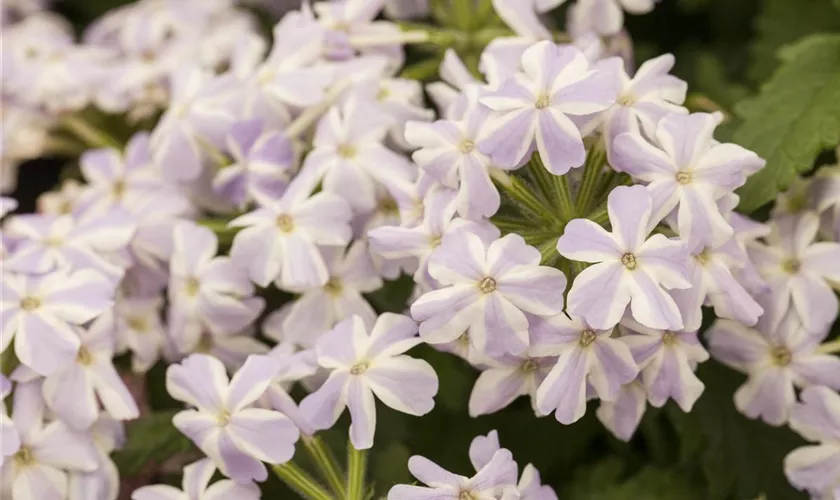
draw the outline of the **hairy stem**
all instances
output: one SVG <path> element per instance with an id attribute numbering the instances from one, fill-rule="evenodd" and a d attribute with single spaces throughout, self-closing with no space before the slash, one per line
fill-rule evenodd
<path id="1" fill-rule="evenodd" d="M 347 483 L 347 500 L 364 500 L 365 483 L 367 460 L 367 450 L 357 450 L 348 440 L 348 460 Z"/>
<path id="2" fill-rule="evenodd" d="M 292 462 L 278 465 L 273 465 L 272 469 L 277 477 L 307 500 L 333 500 L 329 493 L 301 468 Z"/>
<path id="3" fill-rule="evenodd" d="M 598 183 L 603 177 L 602 173 L 606 155 L 601 142 L 600 141 L 594 145 L 590 151 L 585 164 L 582 182 L 576 200 L 576 213 L 580 216 L 587 214 L 591 206 L 595 204 L 594 194 Z"/>
<path id="4" fill-rule="evenodd" d="M 334 456 L 322 439 L 316 436 L 303 436 L 301 440 L 304 446 L 332 491 L 340 498 L 344 498 L 346 494 L 343 476 L 339 465 Z"/>
<path id="5" fill-rule="evenodd" d="M 110 147 L 118 150 L 122 150 L 122 144 L 106 132 L 94 126 L 90 123 L 77 115 L 71 114 L 67 114 L 61 118 L 61 122 L 62 127 L 82 141 L 88 148 L 95 148 Z"/>
<path id="6" fill-rule="evenodd" d="M 836 339 L 836 340 L 828 342 L 823 344 L 818 347 L 818 352 L 827 354 L 840 353 L 840 339 Z"/>

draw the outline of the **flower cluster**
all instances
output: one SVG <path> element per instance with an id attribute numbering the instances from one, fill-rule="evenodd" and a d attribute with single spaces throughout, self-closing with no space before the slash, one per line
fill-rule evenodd
<path id="1" fill-rule="evenodd" d="M 654 0 L 578 0 L 568 12 L 570 43 L 559 44 L 538 16 L 563 1 L 493 0 L 493 7 L 512 33 L 490 40 L 471 71 L 454 50 L 446 51 L 439 69 L 441 81 L 427 85 L 399 76 L 408 43 L 427 43 L 432 35 L 377 18 L 383 9 L 392 18 L 423 17 L 426 2 L 370 0 L 307 3 L 283 16 L 266 42 L 253 15 L 231 0 L 140 1 L 107 14 L 87 29 L 79 42 L 54 14 L 3 9 L 4 84 L 2 190 L 10 191 L 18 162 L 63 147 L 79 153 L 76 179 L 39 198 L 39 213 L 11 215 L 4 221 L 0 238 L 3 395 L 13 394 L 13 415 L 1 414 L 3 484 L 14 500 L 115 499 L 121 484 L 109 454 L 124 442 L 122 424 L 150 411 L 137 387 L 154 366 L 166 366 L 166 392 L 183 406 L 171 422 L 205 456 L 184 468 L 183 491 L 168 485 L 143 486 L 132 493 L 135 500 L 257 498 L 270 469 L 297 490 L 319 499 L 319 491 L 291 461 L 301 447 L 325 465 L 330 488 L 355 500 L 356 483 L 337 480 L 317 433 L 337 426 L 348 409 L 350 462 L 375 444 L 378 404 L 417 418 L 432 412 L 440 381 L 420 349 L 437 349 L 461 358 L 480 372 L 467 402 L 470 417 L 498 412 L 526 395 L 535 414 L 573 425 L 597 399 L 596 417 L 618 439 L 631 440 L 648 405 L 661 408 L 670 400 L 688 413 L 705 389 L 695 369 L 711 357 L 749 375 L 733 402 L 748 417 L 790 427 L 819 444 L 792 452 L 784 466 L 792 485 L 826 496 L 839 487 L 840 361 L 836 341 L 824 343 L 837 316 L 840 281 L 840 169 L 827 167 L 783 196 L 766 224 L 737 213 L 738 189 L 765 161 L 741 146 L 714 139 L 722 114 L 688 112 L 685 82 L 670 74 L 676 60 L 666 53 L 633 70 L 622 14 L 650 12 Z M 407 464 L 420 484 L 393 486 L 387 499 L 557 499 L 530 463 L 521 471 L 494 431 L 473 441 L 469 454 L 476 473 L 467 478 L 416 455 Z M 390 308 L 372 295 L 404 275 L 412 278 L 410 301 Z M 131 126 L 123 141 L 107 132 L 112 113 Z M 704 317 L 713 311 L 717 321 L 701 335 Z M 14 200 L 2 198 L 3 215 L 15 208 Z M 217 469 L 226 479 L 209 484 Z M 425 107 L 424 90 L 437 109 Z"/>

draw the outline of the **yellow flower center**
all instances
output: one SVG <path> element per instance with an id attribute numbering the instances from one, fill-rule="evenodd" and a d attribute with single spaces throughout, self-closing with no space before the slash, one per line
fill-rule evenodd
<path id="1" fill-rule="evenodd" d="M 337 149 L 337 154 L 341 157 L 345 159 L 352 159 L 357 155 L 357 151 L 356 147 L 350 144 L 340 144 Z"/>
<path id="2" fill-rule="evenodd" d="M 461 490 L 463 491 L 460 491 L 458 496 L 458 500 L 478 500 L 476 496 L 470 491 L 465 490 Z"/>
<path id="3" fill-rule="evenodd" d="M 32 465 L 36 463 L 36 460 L 32 451 L 29 447 L 24 445 L 16 452 L 14 456 L 14 460 L 19 467 L 23 467 Z"/>
<path id="4" fill-rule="evenodd" d="M 497 284 L 495 280 L 491 277 L 486 277 L 479 282 L 478 287 L 483 293 L 488 294 L 494 292 L 496 289 Z"/>
<path id="5" fill-rule="evenodd" d="M 23 298 L 20 302 L 20 308 L 26 312 L 30 312 L 35 310 L 39 308 L 42 304 L 41 300 L 36 297 L 29 296 Z"/>
<path id="6" fill-rule="evenodd" d="M 690 184 L 693 180 L 693 176 L 692 172 L 688 171 L 678 171 L 675 176 L 676 181 L 681 185 L 685 185 Z"/>
<path id="7" fill-rule="evenodd" d="M 579 345 L 582 347 L 587 347 L 591 345 L 596 340 L 597 336 L 595 332 L 590 329 L 588 329 L 581 332 L 579 340 Z"/>
<path id="8" fill-rule="evenodd" d="M 550 106 L 550 96 L 546 94 L 540 94 L 537 99 L 535 105 L 536 109 L 544 109 Z"/>
<path id="9" fill-rule="evenodd" d="M 126 183 L 122 180 L 118 180 L 113 183 L 112 189 L 112 194 L 115 199 L 121 199 L 125 193 L 126 187 Z"/>
<path id="10" fill-rule="evenodd" d="M 186 278 L 184 285 L 184 292 L 187 296 L 191 297 L 195 297 L 199 293 L 200 289 L 200 281 L 194 276 L 190 276 Z"/>
<path id="11" fill-rule="evenodd" d="M 277 216 L 275 223 L 282 233 L 290 233 L 294 230 L 295 226 L 294 221 L 290 215 L 286 214 L 281 214 Z"/>
<path id="12" fill-rule="evenodd" d="M 637 267 L 637 260 L 635 255 L 631 253 L 624 253 L 621 258 L 621 263 L 629 270 L 635 270 Z"/>
<path id="13" fill-rule="evenodd" d="M 217 416 L 217 421 L 220 426 L 226 426 L 231 420 L 231 413 L 226 410 L 222 410 Z"/>
<path id="14" fill-rule="evenodd" d="M 145 318 L 134 316 L 130 316 L 126 318 L 126 324 L 130 329 L 139 333 L 147 333 L 149 329 L 149 325 Z"/>
<path id="15" fill-rule="evenodd" d="M 80 346 L 77 356 L 77 362 L 85 366 L 88 366 L 93 363 L 94 359 L 93 356 L 88 349 L 84 346 Z"/>
<path id="16" fill-rule="evenodd" d="M 323 287 L 324 291 L 329 294 L 335 296 L 339 295 L 343 290 L 343 285 L 340 279 L 336 277 L 331 277 L 328 281 Z"/>
<path id="17" fill-rule="evenodd" d="M 429 243 L 432 248 L 437 248 L 440 244 L 442 239 L 441 235 L 434 234 L 436 235 L 431 235 L 430 238 Z"/>
<path id="18" fill-rule="evenodd" d="M 667 346 L 671 346 L 677 343 L 677 337 L 675 333 L 671 331 L 666 331 L 663 333 L 662 340 L 663 344 Z"/>
<path id="19" fill-rule="evenodd" d="M 200 353 L 207 354 L 211 353 L 214 345 L 214 341 L 212 336 L 209 333 L 203 332 L 195 348 L 195 352 Z"/>
<path id="20" fill-rule="evenodd" d="M 708 248 L 704 248 L 699 254 L 695 256 L 695 260 L 701 265 L 705 266 L 711 259 L 710 252 Z"/>
<path id="21" fill-rule="evenodd" d="M 623 94 L 618 97 L 617 102 L 620 106 L 629 106 L 633 105 L 636 101 L 636 97 L 631 94 Z"/>
<path id="22" fill-rule="evenodd" d="M 785 272 L 790 274 L 794 274 L 798 273 L 801 269 L 801 262 L 797 259 L 792 258 L 785 260 L 782 264 L 782 268 Z"/>
<path id="23" fill-rule="evenodd" d="M 360 375 L 366 372 L 370 365 L 369 361 L 360 361 L 351 367 L 349 371 L 351 375 Z"/>
<path id="24" fill-rule="evenodd" d="M 379 101 L 383 101 L 387 99 L 391 94 L 390 90 L 384 87 L 380 87 L 376 95 L 376 99 Z"/>
<path id="25" fill-rule="evenodd" d="M 462 140 L 459 146 L 460 151 L 464 154 L 468 154 L 472 152 L 474 150 L 475 146 L 475 142 L 471 140 L 467 139 L 463 139 L 465 140 Z"/>
<path id="26" fill-rule="evenodd" d="M 787 347 L 783 346 L 776 346 L 770 349 L 770 355 L 774 364 L 780 367 L 784 367 L 790 364 L 792 360 L 792 353 Z"/>
<path id="27" fill-rule="evenodd" d="M 527 373 L 532 373 L 536 371 L 538 367 L 538 365 L 536 361 L 530 358 L 528 358 L 521 366 L 521 371 Z"/>

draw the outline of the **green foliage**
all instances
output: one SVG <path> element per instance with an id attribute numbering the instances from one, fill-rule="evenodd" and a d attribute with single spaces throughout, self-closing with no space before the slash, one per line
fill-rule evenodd
<path id="1" fill-rule="evenodd" d="M 631 475 L 627 475 L 628 463 L 614 456 L 590 466 L 582 467 L 575 475 L 570 485 L 559 497 L 563 498 L 595 500 L 702 500 L 702 496 L 690 479 L 685 474 L 675 470 L 646 466 Z"/>
<path id="2" fill-rule="evenodd" d="M 745 120 L 734 135 L 735 142 L 754 151 L 767 160 L 766 167 L 750 178 L 747 184 L 740 190 L 742 210 L 749 212 L 774 199 L 778 191 L 786 188 L 798 174 L 808 171 L 821 151 L 840 143 L 840 35 L 812 35 L 780 52 L 783 64 L 756 97 L 743 101 L 736 106 L 736 112 Z"/>
<path id="3" fill-rule="evenodd" d="M 681 465 L 698 467 L 708 490 L 705 498 L 712 500 L 757 498 L 762 493 L 770 500 L 804 499 L 808 497 L 790 487 L 781 471 L 783 457 L 793 449 L 805 443 L 799 437 L 787 428 L 774 428 L 760 421 L 750 420 L 737 412 L 733 402 L 733 394 L 744 378 L 712 360 L 700 366 L 697 373 L 706 386 L 705 391 L 690 413 L 685 414 L 670 406 L 668 414 L 679 436 L 679 461 Z"/>
<path id="4" fill-rule="evenodd" d="M 779 49 L 798 40 L 807 35 L 830 32 L 840 30 L 840 16 L 832 5 L 832 1 L 836 6 L 839 0 L 764 0 L 762 9 L 755 22 L 756 38 L 751 51 L 752 61 L 749 71 L 749 76 L 753 82 L 761 82 L 770 77 L 779 62 L 777 56 Z"/>
<path id="5" fill-rule="evenodd" d="M 144 466 L 151 462 L 159 464 L 179 453 L 189 452 L 195 449 L 193 443 L 177 430 L 172 423 L 172 419 L 177 411 L 169 411 L 165 412 L 156 412 L 129 423 L 126 428 L 127 440 L 123 448 L 114 453 L 112 457 L 122 475 L 131 476 L 141 471 Z"/>

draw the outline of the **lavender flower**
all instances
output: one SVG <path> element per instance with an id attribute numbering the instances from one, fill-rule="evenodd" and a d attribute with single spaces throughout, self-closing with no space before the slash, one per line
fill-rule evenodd
<path id="1" fill-rule="evenodd" d="M 533 342 L 526 351 L 519 355 L 505 354 L 494 357 L 488 357 L 482 360 L 482 371 L 475 383 L 469 398 L 469 414 L 473 417 L 496 412 L 508 406 L 521 395 L 527 395 L 531 400 L 532 407 L 536 409 L 536 399 L 537 389 L 556 362 L 556 357 L 546 355 L 539 350 L 544 347 Z"/>
<path id="2" fill-rule="evenodd" d="M 290 342 L 283 342 L 276 345 L 267 355 L 278 361 L 281 367 L 279 372 L 260 401 L 261 406 L 279 411 L 285 415 L 300 429 L 301 433 L 311 436 L 315 434 L 316 430 L 309 422 L 293 398 L 289 395 L 289 391 L 294 383 L 315 375 L 318 369 L 317 356 L 314 348 L 296 352 L 296 346 Z"/>
<path id="3" fill-rule="evenodd" d="M 430 124 L 418 122 L 409 122 L 406 127 L 406 139 L 413 145 L 421 148 L 413 153 L 412 157 L 417 164 L 436 180 L 449 188 L 458 189 L 457 204 L 459 214 L 465 218 L 476 219 L 492 216 L 499 210 L 500 196 L 490 177 L 488 170 L 491 166 L 490 159 L 476 148 L 476 144 L 490 111 L 485 106 L 474 106 L 466 115 L 463 121 L 440 120 Z"/>
<path id="4" fill-rule="evenodd" d="M 587 389 L 590 385 L 600 399 L 615 402 L 623 385 L 635 379 L 640 371 L 628 347 L 621 340 L 612 338 L 613 329 L 595 330 L 578 317 L 570 319 L 561 314 L 555 317 L 538 323 L 532 330 L 532 335 L 538 343 L 533 348 L 537 354 L 557 356 L 557 360 L 535 394 L 537 408 L 542 415 L 554 412 L 558 421 L 568 425 L 580 419 L 586 412 Z"/>
<path id="5" fill-rule="evenodd" d="M 332 193 L 322 192 L 310 197 L 314 185 L 311 179 L 298 175 L 280 199 L 234 220 L 229 224 L 233 227 L 243 227 L 234 240 L 230 255 L 236 264 L 246 270 L 249 277 L 260 286 L 266 286 L 276 278 L 280 286 L 308 287 L 325 285 L 329 278 L 327 267 L 315 245 L 343 246 L 351 239 L 351 229 L 349 225 L 352 214 L 350 208 L 344 200 Z"/>
<path id="6" fill-rule="evenodd" d="M 578 0 L 576 4 L 570 8 L 569 18 L 574 20 L 578 31 L 591 30 L 596 32 L 600 35 L 615 35 L 622 29 L 624 22 L 624 10 L 633 14 L 644 14 L 650 12 L 654 7 L 656 0 Z"/>
<path id="7" fill-rule="evenodd" d="M 160 485 L 144 486 L 134 491 L 131 496 L 132 500 L 223 500 L 227 499 L 258 500 L 261 496 L 259 488 L 251 482 L 239 483 L 229 480 L 221 480 L 209 486 L 210 481 L 217 468 L 211 459 L 203 459 L 183 467 L 182 490 L 168 485 Z"/>
<path id="8" fill-rule="evenodd" d="M 489 155 L 501 167 L 514 168 L 520 165 L 535 145 L 548 171 L 556 175 L 565 174 L 571 168 L 580 167 L 585 161 L 586 153 L 579 129 L 568 115 L 579 116 L 606 110 L 615 100 L 618 91 L 607 73 L 591 69 L 584 55 L 574 47 L 557 45 L 547 40 L 534 45 L 524 52 L 521 61 L 524 72 L 506 80 L 498 90 L 481 98 L 480 102 L 494 111 L 478 145 L 479 150 Z"/>
<path id="9" fill-rule="evenodd" d="M 713 305 L 717 317 L 733 319 L 748 325 L 754 325 L 763 312 L 762 308 L 739 282 L 734 274 L 749 264 L 746 253 L 741 250 L 734 238 L 717 247 L 695 247 L 690 250 L 689 269 L 692 287 L 680 290 L 673 290 L 671 294 L 680 309 L 684 324 L 684 329 L 691 331 L 698 331 L 702 321 L 702 305 Z"/>
<path id="10" fill-rule="evenodd" d="M 252 326 L 241 331 L 225 332 L 215 332 L 207 329 L 203 330 L 193 343 L 185 345 L 179 354 L 199 353 L 209 355 L 221 361 L 229 371 L 235 371 L 242 366 L 250 355 L 259 354 L 266 354 L 270 351 L 266 344 L 255 338 L 256 332 Z"/>
<path id="11" fill-rule="evenodd" d="M 169 318 L 171 331 L 181 352 L 189 352 L 189 346 L 195 345 L 204 327 L 215 333 L 239 332 L 254 321 L 264 308 L 264 299 L 253 296 L 254 290 L 246 275 L 226 257 L 214 257 L 217 252 L 217 237 L 209 229 L 190 222 L 181 222 L 176 225 L 173 233 L 174 249 L 170 264 L 170 280 L 168 293 L 170 301 Z"/>
<path id="12" fill-rule="evenodd" d="M 342 106 L 333 106 L 319 122 L 313 141 L 313 149 L 304 162 L 301 175 L 312 176 L 322 179 L 324 191 L 340 196 L 356 209 L 363 211 L 372 209 L 375 205 L 375 188 L 377 183 L 383 183 L 390 177 L 412 179 L 414 170 L 404 157 L 383 146 L 383 141 L 393 123 L 392 118 L 381 111 L 374 101 L 367 102 L 353 94 Z"/>
<path id="13" fill-rule="evenodd" d="M 596 411 L 597 418 L 615 437 L 625 442 L 630 440 L 638 427 L 644 414 L 647 404 L 647 392 L 641 381 L 635 380 L 623 386 L 614 401 L 602 401 Z"/>
<path id="14" fill-rule="evenodd" d="M 782 425 L 787 421 L 795 401 L 794 388 L 815 385 L 825 385 L 835 390 L 840 390 L 840 358 L 819 351 L 819 344 L 828 336 L 825 330 L 815 332 L 807 329 L 795 311 L 790 310 L 777 320 L 778 315 L 765 297 L 764 302 L 766 311 L 754 329 L 731 320 L 719 319 L 708 332 L 710 350 L 715 358 L 734 369 L 747 373 L 750 378 L 735 392 L 735 404 L 740 411 L 751 418 L 759 418 L 772 425 Z"/>
<path id="15" fill-rule="evenodd" d="M 539 472 L 534 465 L 528 464 L 523 470 L 515 490 L 519 496 L 513 498 L 518 498 L 522 500 L 557 500 L 557 495 L 550 486 L 541 484 Z M 496 452 L 503 449 L 500 445 L 497 430 L 492 430 L 485 436 L 480 435 L 474 438 L 469 447 L 469 456 L 474 469 L 478 472 L 491 462 Z M 504 493 L 509 493 L 509 487 Z"/>
<path id="16" fill-rule="evenodd" d="M 178 365 L 171 365 L 167 371 L 167 391 L 175 398 L 198 409 L 179 412 L 173 419 L 174 425 L 194 442 L 212 460 L 222 473 L 240 483 L 252 480 L 263 481 L 268 477 L 263 461 L 273 464 L 284 463 L 292 457 L 299 432 L 289 419 L 277 412 L 249 407 L 260 398 L 278 372 L 280 367 L 276 361 L 265 356 L 251 356 L 237 373 L 229 381 L 222 363 L 214 357 L 195 353 Z"/>
<path id="17" fill-rule="evenodd" d="M 516 486 L 517 467 L 509 450 L 501 449 L 494 453 L 490 461 L 473 476 L 469 478 L 452 473 L 442 468 L 433 462 L 421 456 L 414 455 L 409 459 L 408 467 L 413 476 L 428 486 L 398 485 L 391 488 L 388 494 L 388 500 L 420 500 L 433 498 L 437 500 L 459 500 L 465 498 L 472 498 L 478 500 L 495 500 L 504 489 Z"/>
<path id="18" fill-rule="evenodd" d="M 651 227 L 659 221 L 652 214 L 653 202 L 647 190 L 641 186 L 615 188 L 608 197 L 608 210 L 613 232 L 609 233 L 593 222 L 581 218 L 570 221 L 557 244 L 558 252 L 571 260 L 598 263 L 587 268 L 576 277 L 568 296 L 568 312 L 585 320 L 594 329 L 608 329 L 616 325 L 624 314 L 628 304 L 635 320 L 652 328 L 680 329 L 684 326 L 677 305 L 665 290 L 689 288 L 686 250 L 683 245 L 658 234 L 646 239 Z"/>
<path id="19" fill-rule="evenodd" d="M 75 362 L 60 367 L 45 378 L 43 386 L 44 397 L 47 407 L 53 411 L 70 427 L 79 430 L 89 429 L 100 416 L 100 403 L 109 416 L 118 420 L 129 420 L 139 417 L 139 410 L 131 394 L 112 363 L 115 348 L 113 332 L 113 324 L 107 316 L 101 316 L 87 328 L 77 330 L 81 341 Z"/>
<path id="20" fill-rule="evenodd" d="M 280 196 L 290 180 L 290 172 L 295 156 L 291 142 L 285 135 L 279 132 L 265 131 L 261 120 L 257 119 L 234 123 L 226 137 L 227 149 L 232 157 L 233 164 L 222 167 L 213 180 L 214 189 L 242 209 L 250 202 L 272 201 Z"/>
<path id="21" fill-rule="evenodd" d="M 329 377 L 319 389 L 306 397 L 299 406 L 303 414 L 316 429 L 326 429 L 333 426 L 346 406 L 351 414 L 350 440 L 356 449 L 367 449 L 373 447 L 376 419 L 374 394 L 382 403 L 400 412 L 418 416 L 424 415 L 434 408 L 434 397 L 438 389 L 438 379 L 432 367 L 425 361 L 402 354 L 422 342 L 417 336 L 417 325 L 409 317 L 388 313 L 379 317 L 369 334 L 361 318 L 354 316 L 341 322 L 319 339 L 316 349 L 320 366 L 331 371 Z"/>
<path id="22" fill-rule="evenodd" d="M 108 256 L 123 250 L 132 238 L 136 227 L 131 217 L 123 211 L 115 210 L 103 215 L 71 215 L 53 216 L 29 214 L 17 216 L 9 220 L 5 228 L 9 235 L 18 239 L 14 252 L 4 262 L 6 269 L 26 273 L 44 273 L 59 268 L 70 270 L 93 269 L 117 281 L 123 275 L 123 268 L 110 260 Z"/>
<path id="23" fill-rule="evenodd" d="M 806 212 L 800 215 L 781 216 L 771 222 L 771 232 L 767 239 L 767 245 L 755 244 L 748 247 L 749 256 L 769 286 L 773 297 L 773 311 L 781 315 L 790 307 L 798 314 L 805 328 L 810 331 L 821 331 L 834 321 L 838 314 L 838 300 L 828 282 L 840 282 L 840 243 L 826 242 L 815 242 L 819 226 L 819 218 L 812 212 Z"/>
<path id="24" fill-rule="evenodd" d="M 815 386 L 804 389 L 800 397 L 801 402 L 794 405 L 791 414 L 790 424 L 791 428 L 815 444 L 798 448 L 787 455 L 784 460 L 784 471 L 790 482 L 800 490 L 807 490 L 816 498 L 830 498 L 837 495 L 840 484 L 840 395 L 832 388 Z"/>
<path id="25" fill-rule="evenodd" d="M 469 329 L 470 337 L 478 349 L 492 356 L 507 353 L 520 354 L 526 350 L 529 344 L 527 313 L 543 316 L 553 316 L 563 311 L 563 293 L 566 287 L 566 278 L 559 270 L 540 265 L 541 254 L 514 233 L 487 244 L 477 235 L 467 231 L 446 235 L 440 250 L 431 257 L 429 267 L 430 275 L 444 286 L 420 297 L 411 307 L 412 316 L 421 323 L 420 334 L 424 341 L 433 344 L 450 342 Z"/>
<path id="26" fill-rule="evenodd" d="M 0 317 L 2 317 L 0 351 L 5 351 L 11 341 L 15 340 L 15 354 L 22 363 L 41 375 L 48 375 L 73 360 L 79 351 L 80 341 L 75 326 L 83 324 L 95 318 L 111 306 L 115 286 L 93 271 L 85 270 L 70 274 L 60 271 L 36 277 L 4 273 L 0 290 Z"/>
<path id="27" fill-rule="evenodd" d="M 89 430 L 99 458 L 99 466 L 96 471 L 92 472 L 71 471 L 69 475 L 68 492 L 68 500 L 88 500 L 92 499 L 109 500 L 117 497 L 120 489 L 120 476 L 116 465 L 110 457 L 112 452 L 123 446 L 126 438 L 122 423 L 105 415 L 101 415 Z"/>
<path id="28" fill-rule="evenodd" d="M 14 455 L 20 447 L 20 437 L 14 422 L 10 419 L 6 413 L 6 406 L 4 403 L 0 409 L 0 467 L 2 467 L 3 463 L 7 457 Z M 12 385 L 10 381 L 4 376 L 0 374 L 0 401 L 4 400 L 11 393 Z"/>
<path id="29" fill-rule="evenodd" d="M 621 324 L 628 330 L 628 334 L 621 337 L 622 341 L 627 344 L 636 362 L 641 370 L 641 380 L 647 392 L 648 400 L 654 407 L 662 407 L 669 398 L 674 400 L 684 412 L 689 412 L 702 393 L 705 386 L 694 373 L 697 364 L 708 359 L 709 355 L 698 339 L 697 332 L 659 330 L 650 328 L 630 319 L 625 318 Z"/>
<path id="30" fill-rule="evenodd" d="M 322 252 L 330 277 L 325 285 L 307 289 L 290 289 L 301 294 L 291 307 L 284 319 L 281 329 L 295 335 L 286 339 L 301 345 L 313 346 L 321 334 L 331 329 L 337 322 L 358 314 L 369 328 L 376 321 L 376 313 L 361 294 L 378 290 L 382 285 L 382 281 L 376 273 L 364 242 L 356 241 L 346 252 L 338 247 L 323 248 Z"/>
<path id="31" fill-rule="evenodd" d="M 615 138 L 611 152 L 612 166 L 647 184 L 654 201 L 653 216 L 658 221 L 677 209 L 680 238 L 692 244 L 716 246 L 722 244 L 732 236 L 733 231 L 714 202 L 743 185 L 749 175 L 763 168 L 765 162 L 754 153 L 734 144 L 713 141 L 713 133 L 718 121 L 715 116 L 703 113 L 689 115 L 671 114 L 661 119 L 656 129 L 655 137 L 657 145 L 649 144 L 640 134 L 624 133 Z"/>
<path id="32" fill-rule="evenodd" d="M 662 118 L 670 114 L 687 114 L 687 110 L 682 105 L 685 100 L 687 89 L 686 82 L 669 74 L 675 63 L 675 57 L 670 54 L 666 54 L 644 62 L 631 79 L 626 72 L 622 61 L 617 58 L 605 59 L 599 66 L 613 75 L 618 80 L 619 94 L 614 105 L 602 114 L 604 135 L 607 146 L 607 152 L 611 155 L 612 143 L 618 135 L 628 132 L 638 134 L 643 132 L 646 137 L 656 137 L 657 126 Z"/>
<path id="33" fill-rule="evenodd" d="M 15 390 L 13 420 L 20 437 L 20 447 L 17 452 L 4 462 L 2 468 L 2 476 L 4 480 L 4 490 L 10 491 L 13 498 L 48 500 L 64 500 L 67 494 L 68 482 L 67 471 L 94 472 L 99 464 L 97 452 L 89 435 L 71 430 L 60 419 L 45 424 L 43 402 L 40 395 L 40 382 L 32 382 L 25 384 L 18 384 Z"/>
<path id="34" fill-rule="evenodd" d="M 123 346 L 132 352 L 132 370 L 137 373 L 144 373 L 157 362 L 165 345 L 167 332 L 161 320 L 161 314 L 163 306 L 163 298 L 159 296 L 150 297 L 118 297 L 114 312 L 114 325 L 118 346 Z"/>
<path id="35" fill-rule="evenodd" d="M 813 181 L 812 192 L 817 210 L 821 215 L 821 227 L 827 239 L 840 243 L 840 164 L 833 167 L 824 167 L 819 170 L 817 175 Z M 840 163 L 840 147 L 835 153 Z"/>

